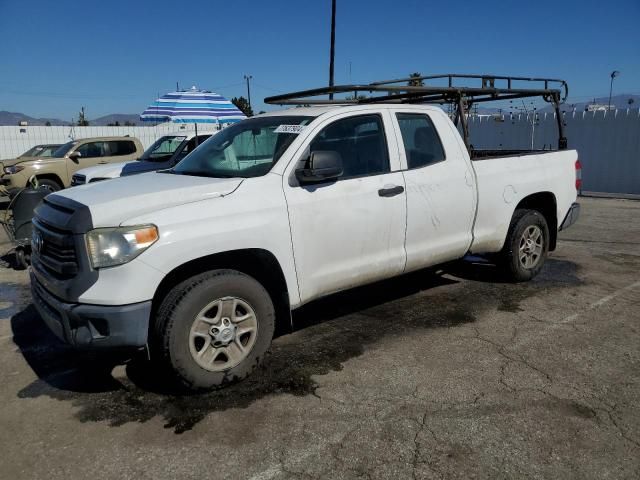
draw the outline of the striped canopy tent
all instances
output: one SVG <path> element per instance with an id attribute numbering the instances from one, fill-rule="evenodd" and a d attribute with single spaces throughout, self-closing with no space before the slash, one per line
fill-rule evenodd
<path id="1" fill-rule="evenodd" d="M 235 123 L 247 117 L 232 103 L 221 95 L 205 90 L 198 90 L 194 85 L 190 90 L 167 93 L 159 98 L 140 115 L 140 121 L 161 122 L 192 123 L 196 124 L 196 133 L 198 123 L 214 123 L 218 124 Z"/>

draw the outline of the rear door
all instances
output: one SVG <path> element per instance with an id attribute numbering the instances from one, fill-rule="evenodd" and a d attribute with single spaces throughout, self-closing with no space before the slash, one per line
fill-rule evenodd
<path id="1" fill-rule="evenodd" d="M 468 251 L 472 240 L 472 226 L 476 203 L 473 177 L 473 173 L 460 148 L 457 133 L 444 115 L 429 111 L 419 112 L 399 109 L 392 114 L 402 162 L 407 191 L 407 230 L 406 235 L 407 271 L 413 270 L 461 257 Z"/>
<path id="2" fill-rule="evenodd" d="M 405 262 L 404 241 L 406 217 L 406 204 L 403 175 L 400 171 L 394 137 L 388 143 L 386 132 L 393 131 L 388 115 L 376 112 L 357 115 L 345 114 L 333 118 L 314 133 L 310 145 L 295 162 L 284 178 L 285 195 L 288 206 L 296 269 L 302 301 L 308 301 L 319 296 L 401 273 Z M 293 171 L 315 150 L 328 150 L 340 152 L 344 166 L 344 173 L 338 180 L 309 185 L 298 185 Z"/>
<path id="3" fill-rule="evenodd" d="M 105 152 L 105 157 L 98 163 L 103 163 L 122 162 L 137 159 L 137 150 L 135 142 L 132 140 L 124 139 L 122 140 L 113 140 L 106 142 L 108 148 Z"/>

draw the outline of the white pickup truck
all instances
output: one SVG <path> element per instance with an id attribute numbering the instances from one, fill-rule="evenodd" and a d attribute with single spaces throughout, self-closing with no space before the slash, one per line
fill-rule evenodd
<path id="1" fill-rule="evenodd" d="M 376 104 L 295 108 L 265 114 L 234 124 L 212 137 L 172 169 L 76 187 L 47 196 L 35 212 L 31 277 L 33 301 L 47 325 L 63 340 L 79 347 L 148 347 L 150 355 L 190 389 L 206 389 L 245 377 L 257 367 L 270 345 L 276 324 L 289 326 L 291 310 L 328 294 L 474 254 L 493 254 L 511 280 L 524 281 L 536 276 L 556 242 L 557 232 L 574 222 L 579 211 L 576 203 L 577 153 L 573 150 L 486 157 L 472 161 L 459 132 L 442 109 L 425 105 Z"/>

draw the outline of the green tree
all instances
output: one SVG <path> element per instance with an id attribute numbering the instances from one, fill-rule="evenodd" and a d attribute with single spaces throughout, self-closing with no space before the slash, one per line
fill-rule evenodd
<path id="1" fill-rule="evenodd" d="M 124 126 L 134 126 L 137 125 L 133 122 L 131 122 L 127 120 L 127 121 L 124 122 Z"/>
<path id="2" fill-rule="evenodd" d="M 45 126 L 51 126 L 51 122 L 50 121 L 46 121 L 45 124 Z"/>
<path id="3" fill-rule="evenodd" d="M 238 97 L 240 98 L 236 97 L 232 98 L 231 102 L 245 115 L 249 117 L 253 116 L 253 111 L 251 106 L 246 98 L 242 96 Z"/>
<path id="4" fill-rule="evenodd" d="M 423 75 L 419 72 L 415 72 L 409 75 L 410 79 L 408 82 L 408 86 L 423 86 L 424 84 L 423 80 L 420 77 Z"/>
<path id="5" fill-rule="evenodd" d="M 116 122 L 108 123 L 107 126 L 120 126 L 120 125 L 119 121 L 114 121 Z"/>
<path id="6" fill-rule="evenodd" d="M 80 113 L 79 111 L 79 116 L 77 124 L 79 126 L 89 126 L 89 121 L 86 119 L 85 114 L 85 109 L 86 108 L 82 107 Z"/>

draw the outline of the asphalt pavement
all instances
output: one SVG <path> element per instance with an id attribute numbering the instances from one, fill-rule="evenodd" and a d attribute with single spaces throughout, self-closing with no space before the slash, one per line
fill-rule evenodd
<path id="1" fill-rule="evenodd" d="M 144 362 L 112 357 L 90 360 L 59 343 L 47 330 L 30 302 L 27 272 L 0 267 L 0 470 L 6 479 L 156 479 L 174 478 L 253 479 L 316 478 L 337 479 L 490 478 L 635 479 L 640 477 L 640 201 L 583 198 L 580 222 L 560 235 L 560 242 L 536 280 L 522 284 L 502 283 L 493 266 L 457 262 L 332 296 L 304 307 L 294 315 L 296 332 L 276 339 L 263 367 L 246 381 L 212 393 L 189 396 L 170 395 Z M 0 237 L 0 254 L 10 249 L 6 237 Z"/>

